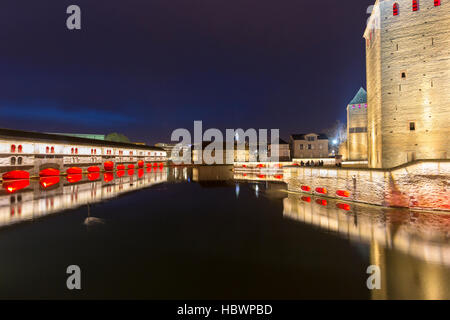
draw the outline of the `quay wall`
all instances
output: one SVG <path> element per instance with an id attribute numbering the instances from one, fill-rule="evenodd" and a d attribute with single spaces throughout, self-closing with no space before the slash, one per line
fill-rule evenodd
<path id="1" fill-rule="evenodd" d="M 283 175 L 289 191 L 306 193 L 352 201 L 390 207 L 405 207 L 446 210 L 450 210 L 450 160 L 418 160 L 413 162 L 390 169 L 344 168 L 310 167 L 297 167 L 289 166 L 283 168 Z M 349 191 L 349 197 L 342 197 L 337 194 L 338 190 Z M 318 193 L 315 188 L 326 188 L 326 193 Z M 302 186 L 307 186 L 312 189 L 308 192 L 302 190 Z"/>

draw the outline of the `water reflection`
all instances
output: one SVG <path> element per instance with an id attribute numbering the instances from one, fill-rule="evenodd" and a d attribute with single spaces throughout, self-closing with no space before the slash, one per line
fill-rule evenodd
<path id="1" fill-rule="evenodd" d="M 368 245 L 370 263 L 381 267 L 382 279 L 382 290 L 376 290 L 372 292 L 374 298 L 386 299 L 391 298 L 445 299 L 449 297 L 449 289 L 450 277 L 447 270 L 450 265 L 450 215 L 437 212 L 420 212 L 401 209 L 392 209 L 349 203 L 340 202 L 336 200 L 316 198 L 304 195 L 289 194 L 283 201 L 283 213 L 284 217 L 312 225 L 347 238 L 356 244 L 363 243 Z"/>
<path id="2" fill-rule="evenodd" d="M 0 227 L 11 225 L 23 221 L 36 219 L 57 212 L 116 197 L 122 194 L 168 181 L 168 169 L 156 168 L 147 168 L 147 170 L 141 169 L 137 170 L 129 169 L 126 176 L 124 171 L 102 173 L 76 174 L 63 177 L 44 177 L 38 180 L 21 180 L 4 182 L 0 195 Z"/>

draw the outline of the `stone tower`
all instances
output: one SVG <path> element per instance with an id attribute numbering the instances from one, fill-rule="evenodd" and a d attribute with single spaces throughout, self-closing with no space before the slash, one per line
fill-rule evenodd
<path id="1" fill-rule="evenodd" d="M 416 159 L 447 159 L 450 154 L 450 0 L 377 0 L 365 31 L 368 104 L 368 157 L 369 167 L 380 168 L 391 168 Z"/>
<path id="2" fill-rule="evenodd" d="M 367 151 L 368 153 L 367 144 L 368 144 L 367 137 L 367 92 L 361 87 L 347 107 L 347 148 L 348 160 L 354 161 L 357 160 L 367 160 Z"/>

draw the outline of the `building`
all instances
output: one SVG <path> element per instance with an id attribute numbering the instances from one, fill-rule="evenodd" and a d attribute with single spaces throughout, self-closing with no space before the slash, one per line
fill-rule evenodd
<path id="1" fill-rule="evenodd" d="M 328 148 L 329 146 L 328 137 L 324 134 L 308 133 L 310 134 L 293 134 L 290 138 L 290 142 L 291 158 L 302 159 L 327 158 L 329 153 Z"/>
<path id="2" fill-rule="evenodd" d="M 50 168 L 58 170 L 62 173 L 72 167 L 82 168 L 106 166 L 113 167 L 117 164 L 141 167 L 146 163 L 166 162 L 166 152 L 162 149 L 157 147 L 141 146 L 135 144 L 82 138 L 70 136 L 24 131 L 5 129 L 0 129 L 0 174 L 18 170 L 27 172 L 31 175 L 39 175 L 41 171 Z"/>
<path id="3" fill-rule="evenodd" d="M 355 161 L 367 160 L 368 147 L 367 149 L 368 142 L 367 131 L 367 92 L 361 87 L 357 93 L 347 106 L 347 130 L 346 153 L 346 160 Z"/>
<path id="4" fill-rule="evenodd" d="M 373 168 L 391 168 L 418 159 L 449 159 L 450 153 L 450 0 L 377 0 L 364 34 L 366 42 L 366 57 L 368 117 L 368 165 Z"/>
<path id="5" fill-rule="evenodd" d="M 102 134 L 89 134 L 71 133 L 51 133 L 51 132 L 48 134 L 53 134 L 66 136 L 82 138 L 90 139 L 103 140 L 103 141 L 106 140 L 106 135 Z"/>
<path id="6" fill-rule="evenodd" d="M 268 147 L 268 156 L 272 158 L 272 152 L 276 147 L 278 150 L 278 157 L 279 161 L 289 161 L 290 159 L 290 148 L 288 143 L 282 139 L 280 137 L 278 144 L 269 144 Z"/>

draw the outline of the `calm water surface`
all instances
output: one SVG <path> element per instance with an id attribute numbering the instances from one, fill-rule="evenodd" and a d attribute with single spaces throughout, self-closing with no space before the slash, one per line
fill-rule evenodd
<path id="1" fill-rule="evenodd" d="M 228 167 L 184 168 L 180 167 L 95 176 L 65 177 L 57 181 L 33 181 L 28 185 L 4 185 L 0 193 L 0 298 L 77 298 L 232 299 L 250 298 L 273 299 L 335 298 L 386 299 L 418 298 L 423 299 L 450 298 L 450 214 L 393 210 L 287 193 L 279 176 L 234 175 Z M 82 291 L 66 290 L 66 267 L 73 264 L 80 265 L 82 272 Z M 381 290 L 369 291 L 366 286 L 366 268 L 373 263 L 381 268 Z"/>

